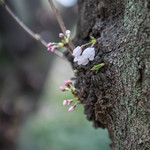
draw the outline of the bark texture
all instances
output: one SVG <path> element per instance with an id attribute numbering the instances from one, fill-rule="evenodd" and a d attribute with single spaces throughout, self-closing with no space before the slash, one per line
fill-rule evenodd
<path id="1" fill-rule="evenodd" d="M 85 0 L 87 1 L 78 0 L 79 11 L 79 15 L 77 31 L 77 44 L 82 44 L 88 41 L 90 35 L 94 36 L 102 46 L 102 48 L 96 47 L 96 58 L 86 66 L 79 66 L 75 63 L 73 63 L 73 68 L 78 70 L 75 87 L 78 89 L 78 95 L 85 108 L 85 114 L 87 115 L 87 119 L 94 122 L 94 126 L 97 127 L 107 128 L 112 140 L 112 149 L 117 150 L 150 150 L 150 4 L 149 0 L 139 1 L 141 0 Z M 100 70 L 98 74 L 90 70 L 93 66 L 103 62 L 107 63 L 106 66 Z"/>

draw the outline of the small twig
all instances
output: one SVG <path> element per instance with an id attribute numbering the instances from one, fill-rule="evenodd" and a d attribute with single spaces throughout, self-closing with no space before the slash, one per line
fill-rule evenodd
<path id="1" fill-rule="evenodd" d="M 72 50 L 72 52 L 75 48 L 75 47 L 71 39 L 70 38 L 69 45 Z"/>
<path id="2" fill-rule="evenodd" d="M 66 28 L 62 19 L 62 18 L 59 13 L 57 9 L 57 7 L 56 9 L 52 1 L 53 0 L 48 0 L 51 6 L 53 11 L 56 16 L 58 22 L 63 33 L 65 34 L 66 30 Z"/>
<path id="3" fill-rule="evenodd" d="M 69 51 L 72 56 L 73 56 L 72 53 L 71 49 L 67 46 L 66 47 L 68 51 Z"/>
<path id="4" fill-rule="evenodd" d="M 47 47 L 47 43 L 39 34 L 35 33 L 24 24 L 12 11 L 7 5 L 8 4 L 2 3 L 2 5 L 7 11 L 11 16 L 22 28 L 23 29 L 33 38 L 44 46 Z M 56 51 L 53 53 L 59 57 L 64 58 L 65 58 L 62 53 L 58 52 L 60 51 Z"/>
<path id="5" fill-rule="evenodd" d="M 56 17 L 61 29 L 64 34 L 66 33 L 66 28 L 62 18 L 59 13 L 57 9 L 54 5 L 52 0 L 48 0 Z M 76 48 L 75 47 L 72 41 L 70 39 L 69 43 L 69 47 L 70 47 L 72 51 Z"/>
<path id="6" fill-rule="evenodd" d="M 100 48 L 102 48 L 102 47 L 99 43 L 98 41 L 97 43 Z"/>

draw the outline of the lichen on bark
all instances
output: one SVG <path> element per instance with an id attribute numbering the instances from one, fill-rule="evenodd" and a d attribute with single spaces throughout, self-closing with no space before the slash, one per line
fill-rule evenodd
<path id="1" fill-rule="evenodd" d="M 146 150 L 150 149 L 150 89 L 150 23 L 150 5 L 148 0 L 143 1 L 135 0 L 86 0 L 88 1 L 78 0 L 79 11 L 79 15 L 77 31 L 77 44 L 81 45 L 89 40 L 90 35 L 94 36 L 102 46 L 102 48 L 96 46 L 96 58 L 86 66 L 79 66 L 75 63 L 73 63 L 73 68 L 78 70 L 79 72 L 76 78 L 76 83 L 75 85 L 78 90 L 78 95 L 85 108 L 85 114 L 87 115 L 87 119 L 93 121 L 95 127 L 107 128 L 112 140 L 112 149 L 125 149 Z M 100 70 L 98 74 L 90 70 L 93 66 L 103 62 L 105 62 L 106 66 Z"/>

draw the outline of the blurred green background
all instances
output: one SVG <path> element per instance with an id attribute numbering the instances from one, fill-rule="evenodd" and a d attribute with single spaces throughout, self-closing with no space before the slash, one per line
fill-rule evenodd
<path id="1" fill-rule="evenodd" d="M 59 91 L 59 85 L 63 85 L 63 81 L 69 79 L 73 76 L 73 72 L 68 62 L 60 59 L 55 59 L 52 66 L 49 74 L 45 83 L 45 87 L 41 99 L 37 113 L 29 117 L 27 121 L 24 125 L 20 135 L 19 144 L 19 150 L 77 150 L 110 150 L 109 144 L 111 144 L 108 134 L 107 130 L 99 129 L 95 129 L 92 127 L 92 123 L 87 121 L 86 117 L 83 113 L 83 106 L 79 104 L 73 112 L 68 112 L 68 107 L 62 105 L 64 99 L 71 99 L 72 95 L 67 92 L 63 92 Z"/>

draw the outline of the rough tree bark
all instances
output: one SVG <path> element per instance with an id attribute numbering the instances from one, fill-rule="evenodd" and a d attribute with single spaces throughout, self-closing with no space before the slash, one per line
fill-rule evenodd
<path id="1" fill-rule="evenodd" d="M 124 150 L 126 149 L 131 150 L 150 150 L 150 1 L 148 0 L 140 1 L 142 0 L 85 0 L 87 1 L 78 0 L 79 11 L 79 15 L 77 31 L 77 43 L 82 44 L 88 41 L 90 35 L 94 36 L 101 44 L 103 48 L 96 47 L 96 58 L 86 66 L 79 66 L 75 63 L 73 63 L 73 68 L 78 70 L 79 72 L 77 76 L 75 85 L 78 90 L 78 95 L 85 108 L 85 113 L 88 119 L 94 122 L 95 127 L 107 128 L 112 140 L 112 149 L 117 150 L 119 149 Z M 102 62 L 106 62 L 106 66 L 100 70 L 98 74 L 90 70 L 93 66 Z"/>

